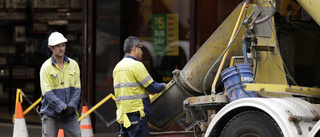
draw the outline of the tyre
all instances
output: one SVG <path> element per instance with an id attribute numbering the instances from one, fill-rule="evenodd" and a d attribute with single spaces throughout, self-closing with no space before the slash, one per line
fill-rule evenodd
<path id="1" fill-rule="evenodd" d="M 283 135 L 279 127 L 275 121 L 267 115 L 261 112 L 257 111 L 247 111 L 239 114 L 232 118 L 227 124 L 224 128 L 220 135 L 222 137 L 283 137 Z"/>

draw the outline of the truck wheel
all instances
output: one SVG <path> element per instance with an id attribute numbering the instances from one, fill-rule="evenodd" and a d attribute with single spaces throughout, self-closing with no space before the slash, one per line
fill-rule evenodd
<path id="1" fill-rule="evenodd" d="M 232 118 L 227 124 L 224 128 L 220 136 L 223 137 L 283 137 L 283 135 L 279 127 L 275 121 L 267 115 L 261 112 L 257 111 L 247 111 L 239 114 Z"/>

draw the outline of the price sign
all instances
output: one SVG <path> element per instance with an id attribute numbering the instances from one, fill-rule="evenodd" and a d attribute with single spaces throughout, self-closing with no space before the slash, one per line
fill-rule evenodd
<path id="1" fill-rule="evenodd" d="M 155 55 L 178 55 L 179 53 L 178 48 L 179 50 L 179 45 L 177 44 L 179 39 L 178 22 L 178 14 L 153 14 L 151 24 L 152 30 L 151 34 L 152 38 L 151 43 L 152 41 L 152 54 Z"/>

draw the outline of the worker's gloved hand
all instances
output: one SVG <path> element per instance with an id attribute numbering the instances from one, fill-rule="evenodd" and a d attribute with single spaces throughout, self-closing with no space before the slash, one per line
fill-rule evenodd
<path id="1" fill-rule="evenodd" d="M 66 113 L 65 115 L 65 110 L 62 110 L 59 115 L 58 118 L 63 119 L 67 118 Z"/>
<path id="2" fill-rule="evenodd" d="M 64 115 L 67 117 L 68 117 L 72 116 L 76 114 L 75 109 L 74 107 L 68 106 L 67 107 L 64 111 Z"/>
<path id="3" fill-rule="evenodd" d="M 75 109 L 74 107 L 68 106 L 67 107 L 67 108 L 61 111 L 61 112 L 58 117 L 58 118 L 63 119 L 67 118 L 76 114 Z"/>

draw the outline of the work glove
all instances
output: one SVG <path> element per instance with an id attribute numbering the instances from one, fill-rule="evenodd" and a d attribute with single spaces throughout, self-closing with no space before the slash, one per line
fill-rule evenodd
<path id="1" fill-rule="evenodd" d="M 58 117 L 59 119 L 63 119 L 67 118 L 66 113 L 65 115 L 65 110 L 62 110 L 59 115 Z"/>
<path id="2" fill-rule="evenodd" d="M 75 109 L 74 107 L 68 106 L 67 107 L 67 108 L 61 111 L 60 115 L 59 113 L 59 118 L 63 119 L 67 118 L 76 114 Z"/>
<path id="3" fill-rule="evenodd" d="M 65 116 L 69 117 L 75 115 L 76 114 L 75 109 L 74 107 L 68 106 L 67 107 L 64 111 Z"/>

